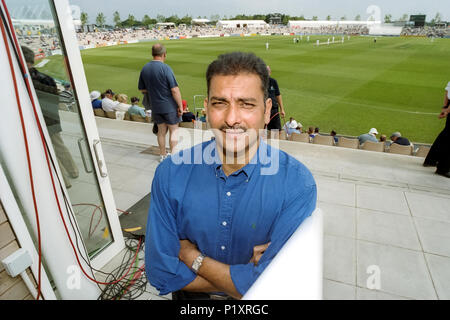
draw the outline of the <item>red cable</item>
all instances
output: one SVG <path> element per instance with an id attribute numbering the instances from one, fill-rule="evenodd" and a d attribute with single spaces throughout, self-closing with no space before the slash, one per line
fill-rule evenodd
<path id="1" fill-rule="evenodd" d="M 39 300 L 41 293 L 41 265 L 42 263 L 41 256 L 42 258 L 41 243 L 40 224 L 34 185 L 31 163 L 30 155 L 29 151 L 27 135 L 25 127 L 21 104 L 19 96 L 17 83 L 13 67 L 13 63 L 6 34 L 5 27 L 2 20 L 0 20 L 1 30 L 5 46 L 7 53 L 13 80 L 14 88 L 16 97 L 16 101 L 18 105 L 20 118 L 24 140 L 25 147 L 26 151 L 27 162 L 32 194 L 33 204 L 35 211 L 35 215 L 37 228 L 38 248 L 38 282 L 37 295 L 36 300 Z"/>
<path id="2" fill-rule="evenodd" d="M 123 277 L 116 281 L 110 283 L 100 282 L 88 275 L 82 266 L 77 253 L 66 224 L 64 218 L 56 189 L 55 183 L 52 172 L 47 149 L 45 144 L 45 140 L 40 122 L 38 117 L 34 100 L 32 94 L 31 88 L 29 82 L 29 78 L 25 77 L 26 81 L 25 81 L 33 108 L 34 115 L 37 123 L 46 158 L 47 164 L 49 171 L 52 183 L 53 190 L 57 204 L 59 212 L 61 218 L 69 241 L 71 245 L 75 255 L 78 264 L 81 270 L 86 277 L 92 281 L 98 284 L 108 285 L 117 283 L 123 279 L 129 272 L 137 256 L 138 250 L 136 252 L 134 259 L 127 272 Z M 10 30 L 14 30 L 9 14 L 5 4 L 4 0 L 1 0 L 3 4 L 9 23 Z M 20 58 L 19 62 L 22 66 L 23 70 L 25 70 L 23 62 L 23 58 L 19 49 L 18 50 Z M 14 41 L 17 48 L 19 48 L 18 42 L 14 32 L 12 32 Z M 141 238 L 138 245 L 138 249 L 140 248 Z M 16 89 L 17 98 L 18 100 L 18 92 Z M 3 22 L 2 25 L 2 32 L 4 32 L 3 27 Z M 12 60 L 9 53 L 10 62 Z M 40 293 L 40 289 L 38 292 L 38 298 Z M 11 71 L 14 73 L 12 68 L 11 64 Z M 24 127 L 24 123 L 22 123 L 23 129 Z M 40 261 L 41 259 L 41 252 L 40 254 Z M 39 282 L 40 280 L 40 273 L 39 275 Z M 28 153 L 26 157 L 29 157 Z M 40 282 L 39 284 L 39 290 L 40 288 Z"/>

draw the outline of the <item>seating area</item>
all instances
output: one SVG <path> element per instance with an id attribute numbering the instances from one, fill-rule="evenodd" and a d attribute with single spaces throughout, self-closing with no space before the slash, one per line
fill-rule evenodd
<path id="1" fill-rule="evenodd" d="M 94 115 L 98 117 L 102 117 L 106 118 L 122 120 L 121 115 L 120 117 L 121 112 L 115 111 L 106 111 L 106 112 L 102 109 L 93 109 L 94 111 Z M 149 117 L 144 117 L 137 115 L 131 115 L 127 112 L 123 113 L 122 111 L 123 116 L 123 120 L 141 122 L 147 123 L 151 123 L 153 118 Z"/>
<path id="2" fill-rule="evenodd" d="M 273 139 L 287 140 L 297 142 L 308 143 L 331 146 L 335 146 L 344 148 L 359 149 L 367 151 L 380 152 L 385 152 L 394 154 L 407 155 L 425 158 L 430 150 L 430 146 L 421 145 L 416 149 L 413 144 L 405 146 L 393 143 L 389 146 L 384 143 L 386 142 L 374 142 L 368 141 L 362 145 L 359 144 L 359 140 L 357 138 L 353 138 L 341 136 L 338 137 L 338 142 L 335 144 L 333 136 L 318 134 L 313 138 L 307 133 L 293 133 L 287 138 L 284 130 L 280 132 L 282 133 L 268 132 L 268 138 Z"/>
<path id="3" fill-rule="evenodd" d="M 148 123 L 152 123 L 153 121 L 151 117 L 141 117 L 143 116 L 133 114 L 131 115 L 127 112 L 124 113 L 123 118 L 118 114 L 123 113 L 123 112 L 114 111 L 110 111 L 106 112 L 101 109 L 94 109 L 94 116 L 100 117 L 119 120 L 124 120 L 137 122 Z M 180 122 L 178 127 L 195 129 L 208 130 L 210 126 L 205 122 L 197 121 L 198 125 L 194 122 Z M 285 135 L 284 133 L 284 138 L 286 138 Z M 201 124 L 201 129 L 200 127 Z"/>

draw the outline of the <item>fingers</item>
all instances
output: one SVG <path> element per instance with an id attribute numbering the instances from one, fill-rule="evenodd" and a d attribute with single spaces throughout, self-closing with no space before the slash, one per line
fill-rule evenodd
<path id="1" fill-rule="evenodd" d="M 253 249 L 253 255 L 250 261 L 250 262 L 255 264 L 256 265 L 257 265 L 260 259 L 270 244 L 271 242 L 264 244 L 255 246 Z"/>

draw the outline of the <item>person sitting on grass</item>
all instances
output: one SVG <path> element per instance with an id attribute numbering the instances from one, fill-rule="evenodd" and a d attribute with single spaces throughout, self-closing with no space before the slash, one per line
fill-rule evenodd
<path id="1" fill-rule="evenodd" d="M 143 108 L 139 106 L 139 103 L 140 99 L 134 96 L 130 98 L 132 104 L 128 110 L 128 113 L 131 115 L 138 115 L 145 118 L 146 117 L 146 113 L 144 109 Z"/>

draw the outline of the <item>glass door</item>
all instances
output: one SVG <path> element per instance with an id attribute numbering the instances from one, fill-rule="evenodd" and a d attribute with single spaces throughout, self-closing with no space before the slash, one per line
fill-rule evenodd
<path id="1" fill-rule="evenodd" d="M 90 101 L 79 50 L 67 1 L 37 0 L 5 0 L 11 16 L 15 31 L 23 53 L 42 113 L 59 168 L 87 252 L 94 266 L 100 267 L 123 248 L 123 240 L 102 152 Z"/>

